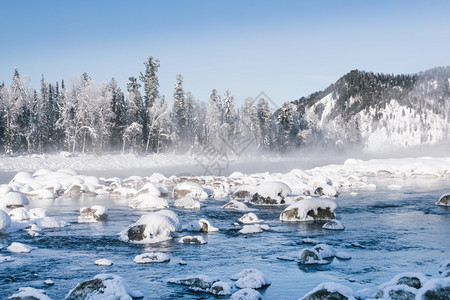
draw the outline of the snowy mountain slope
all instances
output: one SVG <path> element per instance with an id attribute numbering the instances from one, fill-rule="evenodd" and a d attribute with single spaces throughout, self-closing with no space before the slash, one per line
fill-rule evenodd
<path id="1" fill-rule="evenodd" d="M 362 144 L 366 151 L 373 152 L 405 148 L 413 146 L 432 145 L 438 144 L 448 141 L 450 136 L 450 67 L 434 69 L 414 75 L 383 75 L 357 71 L 352 71 L 325 90 L 293 102 L 307 127 L 301 130 L 308 133 L 303 135 L 320 143 L 340 147 L 351 144 Z M 312 142 L 306 141 L 307 145 Z"/>

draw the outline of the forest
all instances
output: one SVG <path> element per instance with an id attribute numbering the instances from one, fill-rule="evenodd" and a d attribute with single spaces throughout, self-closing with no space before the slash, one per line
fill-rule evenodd
<path id="1" fill-rule="evenodd" d="M 16 68 L 10 86 L 3 82 L 0 86 L 0 146 L 5 155 L 41 153 L 60 151 L 100 154 L 104 152 L 141 153 L 158 153 L 162 151 L 189 152 L 205 149 L 224 149 L 224 144 L 244 145 L 248 148 L 264 151 L 286 152 L 303 147 L 320 144 L 333 146 L 338 139 L 346 145 L 363 143 L 358 122 L 353 118 L 356 114 L 370 108 L 383 109 L 390 99 L 397 99 L 399 103 L 422 113 L 427 110 L 448 116 L 450 90 L 449 86 L 450 68 L 439 68 L 413 75 L 386 75 L 354 70 L 344 76 L 325 90 L 291 102 L 286 102 L 278 109 L 272 110 L 267 99 L 246 98 L 244 104 L 238 107 L 230 90 L 220 93 L 214 88 L 208 100 L 198 100 L 183 88 L 183 75 L 177 75 L 172 99 L 168 100 L 159 93 L 158 71 L 160 67 L 159 60 L 150 56 L 144 63 L 145 68 L 138 77 L 130 76 L 124 92 L 113 77 L 108 83 L 96 83 L 85 73 L 76 77 L 67 85 L 65 81 L 49 83 L 42 74 L 40 90 L 34 89 L 26 78 L 22 78 Z M 327 137 L 323 126 L 317 126 L 317 118 L 321 118 L 324 108 L 324 103 L 316 104 L 327 95 L 331 95 L 337 101 L 327 118 L 341 120 L 338 137 Z M 313 105 L 315 117 L 311 117 L 305 112 Z"/>

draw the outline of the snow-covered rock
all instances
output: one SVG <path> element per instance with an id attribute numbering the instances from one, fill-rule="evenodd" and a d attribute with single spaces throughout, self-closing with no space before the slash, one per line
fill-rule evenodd
<path id="1" fill-rule="evenodd" d="M 8 192 L 7 194 L 0 198 L 0 208 L 6 208 L 11 209 L 19 207 L 22 207 L 29 204 L 29 199 L 24 195 L 20 192 L 19 192 L 11 191 L 13 192 Z"/>
<path id="2" fill-rule="evenodd" d="M 227 209 L 239 211 L 245 212 L 250 211 L 255 211 L 256 209 L 249 208 L 246 204 L 237 200 L 231 200 L 231 201 L 222 206 L 222 208 Z"/>
<path id="3" fill-rule="evenodd" d="M 335 201 L 328 199 L 307 198 L 294 203 L 289 206 L 281 213 L 280 218 L 281 221 L 295 222 L 298 221 L 307 221 L 330 220 L 335 219 L 335 211 L 337 207 L 337 203 Z"/>
<path id="4" fill-rule="evenodd" d="M 47 211 L 45 209 L 41 208 L 33 208 L 29 210 L 28 211 L 28 215 L 31 220 L 41 218 L 43 218 L 47 216 Z"/>
<path id="5" fill-rule="evenodd" d="M 300 299 L 303 300 L 311 300 L 328 299 L 351 300 L 355 300 L 352 289 L 348 287 L 338 283 L 330 282 L 326 282 L 320 284 L 307 294 Z"/>
<path id="6" fill-rule="evenodd" d="M 415 299 L 425 300 L 446 299 L 446 300 L 450 299 L 450 278 L 449 277 L 445 278 L 436 278 L 428 280 L 424 285 L 418 292 Z"/>
<path id="7" fill-rule="evenodd" d="M 212 286 L 209 290 L 208 292 L 214 295 L 221 296 L 226 296 L 231 294 L 231 287 L 229 283 L 221 281 L 215 281 Z"/>
<path id="8" fill-rule="evenodd" d="M 332 258 L 336 256 L 336 251 L 333 247 L 326 244 L 319 244 L 313 247 L 313 249 L 319 253 L 322 257 L 323 258 Z"/>
<path id="9" fill-rule="evenodd" d="M 147 182 L 139 189 L 135 195 L 135 197 L 136 197 L 143 194 L 147 195 L 151 195 L 157 197 L 161 197 L 161 192 L 158 187 L 154 184 L 150 182 Z"/>
<path id="10" fill-rule="evenodd" d="M 189 194 L 184 197 L 176 199 L 174 202 L 174 206 L 176 207 L 190 209 L 200 209 L 201 206 L 200 201 L 197 200 Z"/>
<path id="11" fill-rule="evenodd" d="M 67 224 L 65 221 L 63 221 L 59 220 L 53 217 L 43 217 L 45 218 L 40 218 L 33 221 L 39 228 L 44 229 L 62 228 L 68 225 Z"/>
<path id="12" fill-rule="evenodd" d="M 178 184 L 174 187 L 173 192 L 173 198 L 175 199 L 182 198 L 189 194 L 200 199 L 204 199 L 209 198 L 207 194 L 203 189 L 201 185 L 197 183 L 189 181 L 185 181 Z"/>
<path id="13" fill-rule="evenodd" d="M 258 205 L 276 205 L 285 204 L 284 198 L 292 193 L 290 187 L 286 184 L 282 182 L 274 181 L 267 181 L 269 182 L 264 182 L 257 185 L 252 196 L 251 203 Z"/>
<path id="14" fill-rule="evenodd" d="M 211 225 L 210 222 L 205 219 L 201 219 L 199 220 L 193 221 L 189 223 L 186 225 L 186 229 L 187 231 L 200 232 L 217 232 L 219 229 Z"/>
<path id="15" fill-rule="evenodd" d="M 389 297 L 393 299 L 409 299 L 414 298 L 418 291 L 427 281 L 426 277 L 420 273 L 407 272 L 396 275 L 391 281 L 381 284 L 377 293 L 377 298 L 385 298 Z"/>
<path id="16" fill-rule="evenodd" d="M 94 264 L 100 266 L 109 266 L 113 265 L 113 262 L 107 259 L 98 259 L 94 261 Z"/>
<path id="17" fill-rule="evenodd" d="M 7 251 L 15 253 L 28 253 L 37 248 L 17 242 L 12 242 L 11 245 L 7 247 Z"/>
<path id="18" fill-rule="evenodd" d="M 256 214 L 252 213 L 248 213 L 244 215 L 238 220 L 238 221 L 243 224 L 255 224 L 263 222 L 263 220 L 260 220 L 257 216 Z"/>
<path id="19" fill-rule="evenodd" d="M 202 244 L 206 244 L 206 241 L 202 238 L 204 237 L 198 236 L 184 236 L 186 237 L 182 237 L 179 241 L 179 243 L 188 244 L 195 244 L 199 245 Z"/>
<path id="20" fill-rule="evenodd" d="M 0 233 L 5 232 L 11 225 L 11 220 L 10 216 L 6 212 L 1 209 L 0 210 Z"/>
<path id="21" fill-rule="evenodd" d="M 270 230 L 270 228 L 268 225 L 252 224 L 250 225 L 244 225 L 242 229 L 238 231 L 240 232 L 238 233 L 245 234 L 251 234 L 260 233 L 264 231 Z"/>
<path id="22" fill-rule="evenodd" d="M 203 275 L 196 275 L 198 276 L 193 276 L 182 279 L 169 279 L 168 282 L 174 284 L 182 285 L 187 286 L 189 290 L 195 291 L 208 292 L 210 291 L 214 283 L 219 281 L 218 279 Z"/>
<path id="23" fill-rule="evenodd" d="M 106 220 L 108 216 L 106 207 L 99 205 L 94 205 L 91 207 L 84 207 L 80 209 L 80 215 L 78 218 L 78 222 L 81 223 L 86 223 L 93 222 L 102 221 Z"/>
<path id="24" fill-rule="evenodd" d="M 258 300 L 262 299 L 262 295 L 257 291 L 253 289 L 249 288 L 247 288 L 239 290 L 231 295 L 230 300 Z"/>
<path id="25" fill-rule="evenodd" d="M 51 300 L 51 298 L 46 295 L 45 296 L 45 291 L 41 289 L 37 289 L 30 287 L 21 287 L 20 289 L 19 287 L 19 292 L 10 296 L 8 299 L 17 300 L 45 300 Z"/>
<path id="26" fill-rule="evenodd" d="M 120 239 L 125 242 L 138 243 L 156 243 L 171 239 L 172 238 L 171 234 L 179 229 L 179 221 L 177 215 L 171 211 L 163 210 L 161 211 L 149 213 L 140 217 L 137 221 L 129 226 L 120 233 Z"/>
<path id="27" fill-rule="evenodd" d="M 11 219 L 11 221 L 25 221 L 30 219 L 29 215 L 28 214 L 28 210 L 24 207 L 18 207 L 13 209 L 8 213 Z"/>
<path id="28" fill-rule="evenodd" d="M 258 289 L 267 286 L 271 284 L 270 280 L 266 278 L 262 272 L 257 269 L 253 268 L 243 269 L 242 271 L 231 276 L 230 279 L 236 281 L 235 284 L 238 288 L 247 288 Z"/>
<path id="29" fill-rule="evenodd" d="M 299 253 L 299 264 L 311 265 L 318 264 L 328 264 L 329 262 L 323 259 L 323 258 L 319 252 L 314 249 L 302 249 Z"/>
<path id="30" fill-rule="evenodd" d="M 442 195 L 438 201 L 437 200 L 436 205 L 445 206 L 450 206 L 450 193 Z"/>
<path id="31" fill-rule="evenodd" d="M 338 220 L 331 220 L 327 222 L 322 226 L 323 229 L 332 230 L 336 230 L 340 231 L 345 229 L 344 225 Z"/>
<path id="32" fill-rule="evenodd" d="M 160 197 L 148 194 L 140 194 L 131 200 L 129 204 L 130 207 L 138 209 L 157 209 L 168 208 L 169 206 L 167 200 L 164 199 Z"/>
<path id="33" fill-rule="evenodd" d="M 450 259 L 448 260 L 447 260 L 441 263 L 439 267 L 439 274 L 441 274 L 445 272 L 446 271 L 450 270 Z"/>
<path id="34" fill-rule="evenodd" d="M 167 254 L 159 252 L 147 252 L 149 253 L 145 253 L 138 255 L 134 258 L 134 262 L 138 264 L 163 263 L 168 262 L 169 262 L 170 258 Z"/>
<path id="35" fill-rule="evenodd" d="M 137 298 L 143 298 L 143 294 L 137 291 L 132 291 L 125 280 L 119 276 L 111 274 L 99 274 L 92 279 L 79 284 L 66 295 L 65 299 L 68 300 L 91 299 L 116 299 L 131 300 Z"/>

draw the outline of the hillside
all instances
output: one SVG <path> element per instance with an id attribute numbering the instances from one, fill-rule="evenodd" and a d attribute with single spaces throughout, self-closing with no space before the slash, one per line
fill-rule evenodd
<path id="1" fill-rule="evenodd" d="M 450 67 L 433 69 L 413 75 L 395 75 L 377 74 L 355 70 L 348 73 L 325 90 L 292 102 L 305 125 L 302 129 L 306 144 L 333 144 L 339 147 L 351 144 L 362 144 L 366 150 L 371 152 L 375 151 L 397 149 L 413 146 L 434 145 L 447 141 L 450 134 L 449 116 L 450 110 Z"/>

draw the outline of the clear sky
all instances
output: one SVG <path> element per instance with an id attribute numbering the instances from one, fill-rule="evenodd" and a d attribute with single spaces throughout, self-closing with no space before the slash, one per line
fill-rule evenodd
<path id="1" fill-rule="evenodd" d="M 238 102 L 250 96 L 254 97 L 263 91 L 277 103 L 296 99 L 325 88 L 351 70 L 356 69 L 385 73 L 413 73 L 434 67 L 450 65 L 450 1 L 425 0 L 421 1 L 407 0 L 367 0 L 267 1 L 263 0 L 249 1 L 196 1 L 135 1 L 67 0 L 50 1 L 0 0 L 0 80 L 9 84 L 16 66 L 21 74 L 29 76 L 33 85 L 38 88 L 42 73 L 49 82 L 63 79 L 67 82 L 76 75 L 86 71 L 95 82 L 109 81 L 113 76 L 124 88 L 129 76 L 138 76 L 144 69 L 143 61 L 150 55 L 160 60 L 160 91 L 171 102 L 176 74 L 183 74 L 185 91 L 191 91 L 197 99 L 206 100 L 214 87 L 222 94 L 229 88 Z"/>

